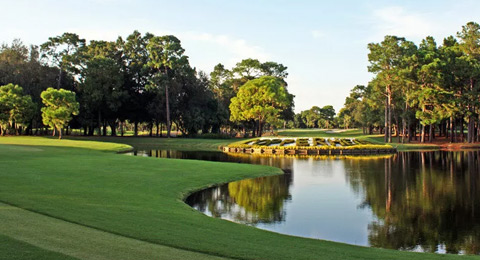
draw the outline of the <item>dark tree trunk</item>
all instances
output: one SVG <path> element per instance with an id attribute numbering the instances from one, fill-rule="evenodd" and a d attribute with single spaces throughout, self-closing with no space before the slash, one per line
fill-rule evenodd
<path id="1" fill-rule="evenodd" d="M 169 85 L 168 78 L 168 71 L 166 65 L 165 68 L 165 75 L 167 78 L 167 83 L 165 86 L 166 104 L 166 112 L 167 130 L 167 138 L 170 138 L 171 126 L 170 115 L 169 98 L 169 90 L 168 83 Z"/>
<path id="2" fill-rule="evenodd" d="M 468 136 L 467 134 L 468 143 L 473 143 L 474 141 L 474 127 L 475 129 L 474 122 L 474 116 L 472 115 L 469 116 L 468 129 Z"/>
<path id="3" fill-rule="evenodd" d="M 464 132 L 464 118 L 463 115 L 460 119 L 460 138 L 461 138 L 460 142 L 464 142 L 465 138 L 463 137 L 465 137 Z"/>
<path id="4" fill-rule="evenodd" d="M 102 134 L 103 136 L 107 136 L 107 125 L 106 120 L 103 120 L 103 130 Z"/>
<path id="5" fill-rule="evenodd" d="M 111 136 L 115 136 L 117 135 L 116 132 L 116 120 L 111 120 L 110 122 L 109 120 L 109 124 L 111 129 Z"/>
<path id="6" fill-rule="evenodd" d="M 434 125 L 430 125 L 428 128 L 428 140 L 430 143 L 433 142 L 433 135 L 435 134 L 435 130 Z"/>
<path id="7" fill-rule="evenodd" d="M 89 127 L 88 132 L 89 130 L 88 134 L 89 136 L 93 136 L 95 131 L 95 127 L 92 125 L 90 126 Z"/>
<path id="8" fill-rule="evenodd" d="M 447 122 L 446 123 L 445 135 L 447 141 L 450 136 L 450 133 L 451 121 L 449 118 Z"/>
<path id="9" fill-rule="evenodd" d="M 477 136 L 476 141 L 479 142 L 480 142 L 480 112 L 479 115 L 477 119 L 476 135 Z"/>
<path id="10" fill-rule="evenodd" d="M 384 131 L 385 133 L 384 142 L 387 143 L 389 139 L 387 138 L 389 137 L 388 130 L 389 127 L 388 122 L 389 108 L 388 101 L 388 97 L 387 95 L 385 102 L 385 124 Z"/>
<path id="11" fill-rule="evenodd" d="M 456 125 L 455 124 L 455 120 L 453 116 L 450 119 L 450 133 L 451 131 L 450 135 L 451 141 L 453 144 L 455 141 L 455 129 Z"/>
<path id="12" fill-rule="evenodd" d="M 425 143 L 425 125 L 422 124 L 421 127 L 421 143 Z"/>
<path id="13" fill-rule="evenodd" d="M 58 80 L 57 85 L 57 89 L 60 89 L 61 87 L 61 85 L 63 74 L 62 66 L 60 65 Z"/>
<path id="14" fill-rule="evenodd" d="M 138 136 L 138 123 L 136 120 L 134 123 L 134 136 Z"/>

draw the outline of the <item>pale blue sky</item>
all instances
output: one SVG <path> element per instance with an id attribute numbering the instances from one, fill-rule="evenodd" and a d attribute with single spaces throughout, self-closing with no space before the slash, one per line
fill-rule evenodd
<path id="1" fill-rule="evenodd" d="M 480 1 L 469 0 L 443 1 L 329 1 L 258 0 L 152 1 L 116 0 L 53 1 L 41 0 L 0 0 L 0 42 L 10 43 L 14 38 L 20 38 L 25 44 L 41 44 L 51 36 L 59 35 L 65 32 L 73 32 L 88 40 L 113 40 L 120 36 L 125 37 L 136 29 L 143 33 L 148 31 L 157 35 L 173 34 L 180 38 L 192 65 L 209 74 L 215 64 L 222 63 L 229 67 L 244 58 L 256 58 L 262 61 L 274 61 L 286 65 L 290 74 L 287 80 L 290 92 L 296 95 L 295 103 L 297 112 L 307 109 L 314 105 L 321 106 L 332 104 L 338 112 L 351 88 L 358 84 L 366 84 L 373 76 L 367 72 L 367 43 L 381 41 L 386 34 L 394 34 L 418 42 L 427 35 L 433 35 L 440 44 L 445 36 L 456 34 L 467 21 L 480 22 Z"/>

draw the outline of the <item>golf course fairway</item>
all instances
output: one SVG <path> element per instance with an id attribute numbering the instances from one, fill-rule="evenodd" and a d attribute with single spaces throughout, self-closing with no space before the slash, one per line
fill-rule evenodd
<path id="1" fill-rule="evenodd" d="M 0 137 L 0 259 L 213 259 L 222 258 L 245 259 L 426 259 L 477 258 L 473 256 L 441 255 L 362 247 L 333 242 L 289 236 L 271 232 L 206 216 L 189 207 L 183 200 L 191 192 L 220 183 L 282 173 L 280 169 L 255 165 L 188 160 L 164 159 L 129 156 L 115 153 L 131 149 L 130 145 L 80 140 L 61 140 L 39 137 Z"/>

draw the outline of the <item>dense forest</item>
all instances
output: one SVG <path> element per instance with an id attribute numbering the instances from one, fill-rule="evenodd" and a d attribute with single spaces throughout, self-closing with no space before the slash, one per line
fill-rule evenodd
<path id="1" fill-rule="evenodd" d="M 145 130 L 151 136 L 161 136 L 164 132 L 170 137 L 171 126 L 184 135 L 210 134 L 210 136 L 231 136 L 236 134 L 259 135 L 266 129 L 282 125 L 285 120 L 293 120 L 293 96 L 287 91 L 287 67 L 275 62 L 261 62 L 255 59 L 242 60 L 229 70 L 219 63 L 209 75 L 191 66 L 179 39 L 172 35 L 160 36 L 135 31 L 125 39 L 119 37 L 115 42 L 93 40 L 88 43 L 78 35 L 69 33 L 49 38 L 43 45 L 26 47 L 19 39 L 10 44 L 3 44 L 0 48 L 0 128 L 2 134 L 45 134 L 52 129 L 44 125 L 41 112 L 42 106 L 41 93 L 50 87 L 73 91 L 79 104 L 79 112 L 64 130 L 68 135 L 74 129 L 85 135 L 123 135 L 130 130 L 134 136 Z"/>
<path id="2" fill-rule="evenodd" d="M 418 46 L 402 37 L 386 36 L 382 42 L 368 44 L 369 71 L 376 75 L 367 86 L 355 86 L 346 100 L 344 106 L 339 112 L 337 119 L 338 125 L 346 128 L 359 127 L 363 128 L 366 133 L 377 131 L 385 135 L 385 142 L 392 142 L 392 137 L 396 136 L 400 142 L 408 142 L 414 139 L 422 142 L 431 141 L 437 137 L 441 137 L 452 142 L 480 142 L 480 25 L 470 21 L 455 36 L 450 36 L 444 39 L 442 44 L 438 45 L 434 38 L 429 36 L 422 40 Z"/>
<path id="3" fill-rule="evenodd" d="M 41 113 L 42 105 L 40 94 L 49 87 L 75 92 L 80 111 L 65 128 L 67 135 L 72 128 L 83 135 L 124 135 L 127 131 L 134 135 L 144 132 L 152 136 L 170 135 L 172 126 L 184 135 L 195 136 L 201 134 L 213 137 L 260 136 L 267 130 L 278 128 L 362 128 L 365 134 L 385 134 L 385 142 L 391 142 L 394 136 L 401 142 L 419 141 L 426 142 L 441 137 L 452 142 L 480 142 L 480 25 L 470 21 L 455 36 L 448 36 L 440 46 L 433 37 L 428 36 L 418 45 L 401 37 L 387 35 L 381 43 L 368 43 L 368 71 L 376 76 L 366 85 L 357 85 L 351 91 L 338 115 L 332 106 L 315 106 L 297 114 L 293 112 L 295 96 L 288 92 L 287 67 L 275 62 L 261 62 L 256 59 L 244 59 L 230 69 L 221 64 L 216 65 L 209 75 L 191 66 L 179 39 L 172 35 L 160 36 L 135 31 L 125 39 L 121 37 L 112 42 L 92 40 L 88 44 L 76 34 L 69 33 L 49 38 L 43 45 L 26 47 L 19 39 L 0 47 L 0 93 L 0 129 L 3 134 L 46 134 L 50 129 L 42 122 Z"/>

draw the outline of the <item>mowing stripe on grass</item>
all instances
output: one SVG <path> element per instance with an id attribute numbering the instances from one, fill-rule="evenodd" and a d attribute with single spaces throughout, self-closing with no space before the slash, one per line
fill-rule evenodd
<path id="1" fill-rule="evenodd" d="M 0 201 L 0 234 L 31 245 L 35 247 L 58 253 L 80 259 L 92 260 L 131 259 L 226 259 L 204 254 L 182 250 L 156 244 L 141 241 L 105 232 L 53 218 L 2 203 Z M 67 257 L 64 259 L 73 259 Z"/>
<path id="2" fill-rule="evenodd" d="M 78 260 L 78 259 L 55 252 L 36 247 L 32 245 L 0 234 L 0 260 Z"/>

